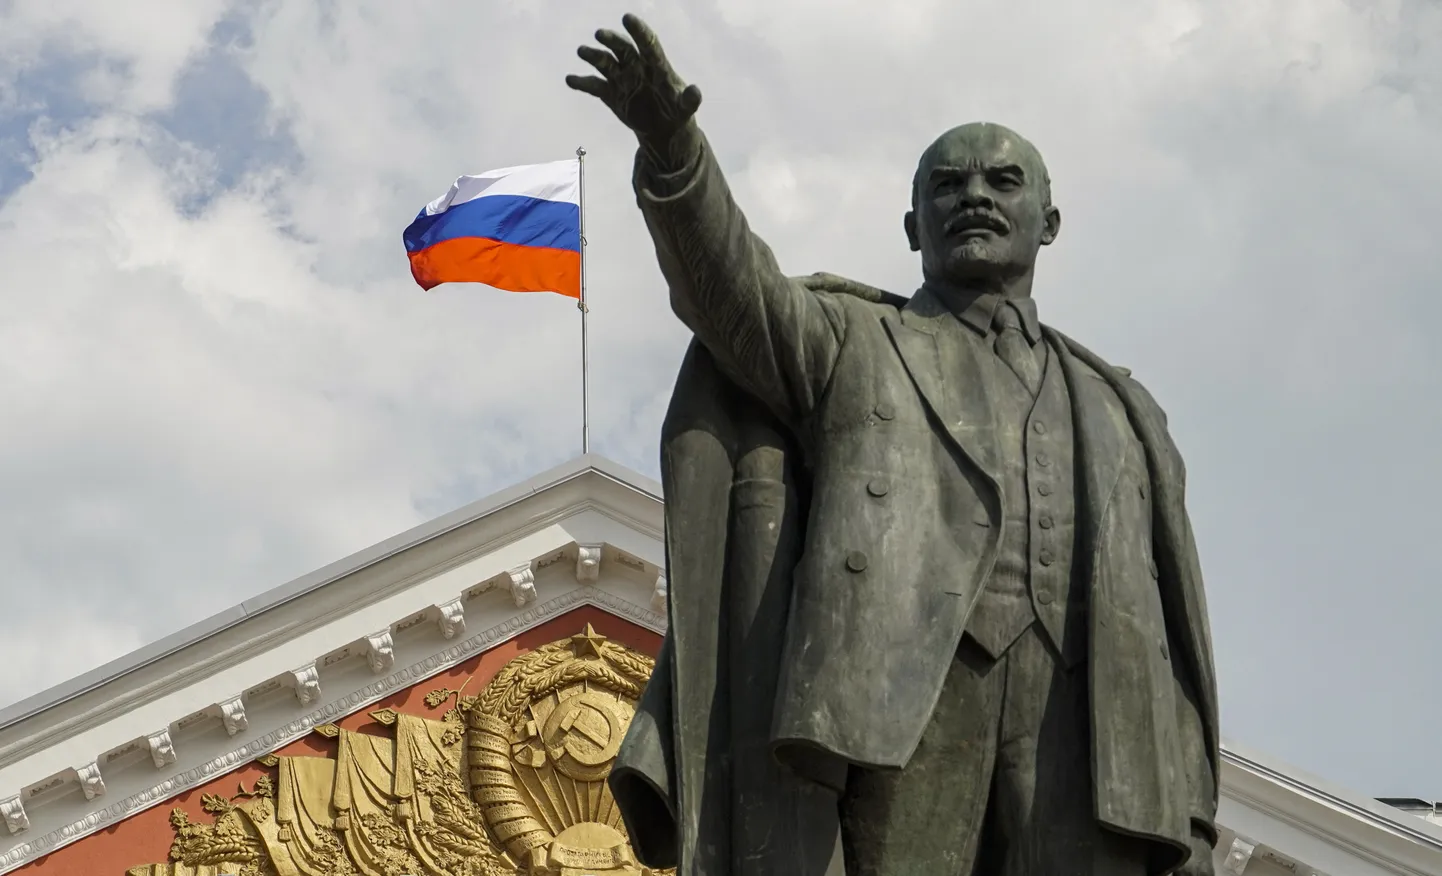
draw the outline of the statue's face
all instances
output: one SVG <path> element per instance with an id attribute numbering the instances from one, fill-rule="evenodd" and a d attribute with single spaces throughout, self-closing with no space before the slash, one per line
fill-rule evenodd
<path id="1" fill-rule="evenodd" d="M 941 136 L 922 156 L 915 181 L 914 210 L 907 215 L 906 227 L 913 250 L 920 250 L 926 276 L 960 282 L 979 279 L 1004 279 L 1030 272 L 1040 247 L 1052 242 L 1059 228 L 1060 214 L 1050 203 L 1045 167 L 1031 144 L 1003 126 L 982 123 L 958 127 Z"/>

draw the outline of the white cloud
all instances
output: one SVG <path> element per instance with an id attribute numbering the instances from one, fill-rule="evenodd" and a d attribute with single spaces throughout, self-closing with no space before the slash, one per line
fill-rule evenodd
<path id="1" fill-rule="evenodd" d="M 565 88 L 561 77 L 584 69 L 573 48 L 626 11 L 620 3 L 434 4 L 273 2 L 228 9 L 217 3 L 17 3 L 0 17 L 1 73 L 38 63 L 40 52 L 88 56 L 92 77 L 76 85 L 102 104 L 97 118 L 37 126 L 34 178 L 0 204 L 0 259 L 7 276 L 0 332 L 0 404 L 17 427 L 0 434 L 0 547 L 11 614 L 41 628 L 63 615 L 87 644 L 65 665 L 47 662 L 57 638 L 16 639 L 25 676 L 0 682 L 0 702 L 20 696 L 576 453 L 578 436 L 578 331 L 574 304 L 555 296 L 509 296 L 477 288 L 414 289 L 398 238 L 407 220 L 458 173 L 565 156 L 587 146 L 595 448 L 651 470 L 657 429 L 685 337 L 673 320 L 629 188 L 632 140 L 598 104 Z M 900 230 L 916 155 L 942 129 L 978 118 L 1007 123 L 1033 139 L 1048 158 L 1065 221 L 1061 241 L 1045 254 L 1037 292 L 1045 318 L 1137 372 L 1168 408 L 1187 456 L 1213 604 L 1229 732 L 1323 772 L 1403 794 L 1417 775 L 1442 783 L 1442 762 L 1408 763 L 1394 752 L 1422 746 L 1423 730 L 1391 730 L 1392 748 L 1359 755 L 1353 741 L 1402 689 L 1423 687 L 1425 669 L 1399 679 L 1395 660 L 1340 640 L 1388 642 L 1424 667 L 1428 610 L 1402 609 L 1442 568 L 1423 550 L 1442 469 L 1430 461 L 1442 420 L 1413 401 L 1442 389 L 1442 358 L 1430 342 L 1440 258 L 1432 244 L 1430 204 L 1437 201 L 1442 15 L 1424 4 L 1281 0 L 909 3 L 893 15 L 875 4 L 732 0 L 643 7 L 681 71 L 706 93 L 702 119 L 754 224 L 790 271 L 834 270 L 908 292 L 918 271 Z M 220 56 L 240 65 L 269 103 L 262 126 L 293 143 L 294 157 L 233 181 L 214 146 L 258 131 L 250 117 L 200 143 L 180 143 L 155 121 L 224 15 L 252 34 Z M 1406 726 L 1424 728 L 1442 715 L 1416 700 Z M 6 96 L 13 110 L 45 98 L 25 90 Z M 75 598 L 60 612 L 51 598 L 60 587 Z"/>
<path id="2" fill-rule="evenodd" d="M 0 71 L 11 73 L 24 68 L 48 51 L 67 56 L 97 56 L 105 62 L 90 70 L 81 83 L 85 99 L 112 104 L 130 111 L 142 111 L 163 106 L 170 101 L 173 82 L 183 67 L 205 44 L 206 38 L 225 12 L 226 0 L 184 0 L 180 2 L 114 3 L 89 0 L 11 0 L 0 13 L 0 59 Z"/>

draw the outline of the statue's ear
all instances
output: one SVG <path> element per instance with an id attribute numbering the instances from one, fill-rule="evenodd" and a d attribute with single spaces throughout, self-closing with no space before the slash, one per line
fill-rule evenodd
<path id="1" fill-rule="evenodd" d="M 907 212 L 904 217 L 904 227 L 909 243 L 911 251 L 916 252 L 920 251 L 920 243 L 917 230 L 916 212 L 913 210 Z"/>
<path id="2" fill-rule="evenodd" d="M 1054 242 L 1058 235 L 1061 223 L 1061 215 L 1059 209 L 1054 206 L 1048 206 L 1044 212 L 1041 239 L 1042 245 L 1048 245 Z"/>

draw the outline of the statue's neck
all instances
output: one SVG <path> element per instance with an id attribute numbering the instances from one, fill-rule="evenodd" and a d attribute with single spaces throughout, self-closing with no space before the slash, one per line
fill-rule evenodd
<path id="1" fill-rule="evenodd" d="M 1033 275 L 1030 270 L 1021 275 L 1007 278 L 995 277 L 983 277 L 956 279 L 925 276 L 922 287 L 948 301 L 957 302 L 971 302 L 985 295 L 994 295 L 1002 298 L 1017 299 L 1029 299 L 1032 293 Z"/>

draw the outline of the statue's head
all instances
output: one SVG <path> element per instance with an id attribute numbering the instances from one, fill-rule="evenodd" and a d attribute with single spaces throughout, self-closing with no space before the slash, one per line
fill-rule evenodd
<path id="1" fill-rule="evenodd" d="M 1008 280 L 1030 274 L 1040 247 L 1054 241 L 1060 228 L 1060 212 L 1051 202 L 1049 177 L 1040 154 L 1029 141 L 1002 125 L 973 123 L 950 129 L 931 144 L 922 155 L 913 181 L 912 209 L 903 220 L 912 250 L 921 252 L 924 276 L 930 279 L 959 283 Z"/>

